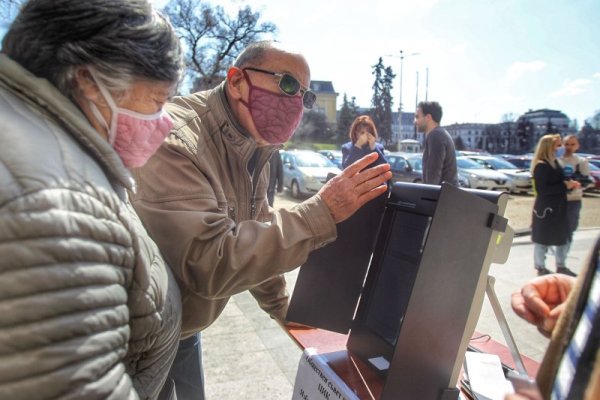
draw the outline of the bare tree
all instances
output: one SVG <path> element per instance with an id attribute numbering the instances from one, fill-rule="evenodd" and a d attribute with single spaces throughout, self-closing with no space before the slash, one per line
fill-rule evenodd
<path id="1" fill-rule="evenodd" d="M 232 63 L 235 58 L 249 43 L 261 39 L 262 34 L 274 34 L 277 30 L 276 26 L 269 22 L 259 23 L 261 14 L 252 10 L 249 6 L 239 9 L 234 16 L 228 15 L 222 7 L 212 5 L 206 1 L 190 0 L 171 0 L 163 10 L 167 14 L 176 28 L 186 49 L 186 64 L 188 71 L 194 79 L 192 91 L 207 89 L 216 86 L 225 78 L 227 69 Z"/>
<path id="2" fill-rule="evenodd" d="M 22 4 L 26 1 L 24 0 L 0 0 L 0 27 L 8 27 L 10 23 L 14 18 Z"/>

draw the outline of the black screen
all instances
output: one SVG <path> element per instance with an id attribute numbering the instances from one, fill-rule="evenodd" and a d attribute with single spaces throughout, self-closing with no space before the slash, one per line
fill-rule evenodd
<path id="1" fill-rule="evenodd" d="M 369 289 L 370 295 L 366 313 L 364 317 L 364 326 L 372 331 L 392 346 L 395 346 L 401 325 L 403 316 L 407 308 L 421 257 L 427 233 L 431 220 L 429 216 L 396 210 L 393 214 L 391 227 L 383 254 L 378 269 L 378 273 L 373 285 Z"/>

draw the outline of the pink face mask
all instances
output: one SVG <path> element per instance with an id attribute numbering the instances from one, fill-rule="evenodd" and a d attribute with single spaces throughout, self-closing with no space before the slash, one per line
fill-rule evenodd
<path id="1" fill-rule="evenodd" d="M 270 144 L 281 144 L 286 142 L 293 134 L 302 119 L 304 106 L 303 101 L 301 96 L 289 96 L 281 93 L 274 93 L 268 90 L 257 87 L 252 84 L 246 71 L 242 70 L 250 88 L 248 102 L 241 101 L 250 111 L 255 126 L 262 138 Z"/>
<path id="2" fill-rule="evenodd" d="M 89 70 L 112 112 L 110 127 L 105 121 L 95 104 L 90 102 L 91 109 L 98 120 L 109 131 L 109 142 L 121 158 L 125 166 L 129 168 L 134 168 L 143 166 L 159 147 L 169 133 L 173 126 L 173 121 L 164 109 L 157 113 L 149 115 L 139 113 L 126 109 L 118 107 L 109 92 L 99 81 L 91 69 Z"/>

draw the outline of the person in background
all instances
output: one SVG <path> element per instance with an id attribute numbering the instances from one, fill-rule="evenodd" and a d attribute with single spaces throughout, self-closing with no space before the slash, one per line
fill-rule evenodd
<path id="1" fill-rule="evenodd" d="M 563 170 L 566 179 L 580 179 L 581 177 L 589 179 L 590 172 L 588 162 L 585 158 L 579 157 L 575 153 L 579 148 L 579 142 L 576 135 L 567 135 L 563 140 L 564 153 L 557 159 Z M 567 209 L 568 231 L 568 242 L 567 255 L 573 239 L 573 235 L 578 226 L 582 205 L 583 191 L 583 187 L 567 191 Z"/>
<path id="2" fill-rule="evenodd" d="M 556 156 L 556 151 L 561 145 L 560 134 L 548 134 L 540 138 L 530 167 L 534 181 L 536 195 L 532 213 L 532 227 L 531 238 L 534 245 L 534 266 L 539 276 L 550 273 L 545 264 L 546 254 L 550 246 L 555 246 L 556 272 L 573 276 L 576 274 L 566 267 L 566 256 L 568 248 L 567 190 L 580 188 L 579 182 L 571 180 L 566 180 L 562 169 L 558 163 Z"/>
<path id="3" fill-rule="evenodd" d="M 424 133 L 422 167 L 423 183 L 428 184 L 440 185 L 443 181 L 458 186 L 458 181 L 456 161 L 456 153 L 453 141 L 449 133 L 444 129 L 440 127 L 442 115 L 442 108 L 438 102 L 433 101 L 431 102 L 419 102 L 415 116 L 415 124 L 418 131 Z"/>
<path id="4" fill-rule="evenodd" d="M 283 324 L 287 313 L 288 299 L 283 274 L 303 264 L 312 250 L 319 248 L 336 239 L 336 224 L 348 218 L 365 203 L 386 192 L 386 181 L 391 178 L 390 166 L 386 164 L 362 171 L 377 158 L 377 154 L 366 156 L 326 183 L 317 194 L 290 209 L 273 210 L 267 203 L 268 161 L 293 134 L 302 117 L 304 108 L 312 108 L 316 98 L 309 88 L 310 70 L 305 58 L 298 52 L 273 41 L 254 42 L 243 50 L 229 69 L 225 80 L 214 89 L 175 98 L 167 109 L 176 122 L 176 128 L 145 166 L 135 171 L 138 188 L 134 201 L 134 206 L 178 278 L 183 294 L 182 342 L 170 376 L 175 377 L 178 399 L 202 399 L 204 391 L 203 385 L 200 332 L 216 320 L 232 295 L 249 289 L 264 311 Z"/>
<path id="5" fill-rule="evenodd" d="M 275 189 L 280 194 L 283 190 L 283 166 L 280 154 L 278 150 L 274 151 L 269 162 L 270 171 L 269 180 L 267 191 L 268 204 L 273 207 L 274 203 Z"/>
<path id="6" fill-rule="evenodd" d="M 158 399 L 176 352 L 180 335 L 181 299 L 175 279 L 129 203 L 126 190 L 133 190 L 135 184 L 128 169 L 142 166 L 172 128 L 172 121 L 162 108 L 175 91 L 183 71 L 181 47 L 172 25 L 145 0 L 29 0 L 22 7 L 3 39 L 0 57 L 0 263 L 0 399 Z M 166 389 L 161 398 L 173 393 Z"/>
<path id="7" fill-rule="evenodd" d="M 593 400 L 600 399 L 600 241 L 599 237 L 578 279 L 562 274 L 552 274 L 538 277 L 526 284 L 517 292 L 512 295 L 511 304 L 516 314 L 538 327 L 539 331 L 551 339 L 536 377 L 539 391 L 533 389 L 520 391 L 515 394 L 506 396 L 506 400 L 545 399 L 570 399 Z"/>
<path id="8" fill-rule="evenodd" d="M 380 156 L 370 167 L 386 163 L 384 155 L 384 146 L 376 141 L 378 137 L 376 126 L 369 115 L 357 116 L 351 125 L 349 133 L 350 141 L 342 145 L 342 168 L 345 168 L 371 152 L 375 152 Z"/>

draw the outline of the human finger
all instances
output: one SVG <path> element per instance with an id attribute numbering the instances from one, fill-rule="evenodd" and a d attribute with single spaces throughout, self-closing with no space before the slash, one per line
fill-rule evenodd
<path id="1" fill-rule="evenodd" d="M 533 313 L 531 311 L 527 306 L 523 297 L 520 291 L 511 294 L 511 306 L 514 312 L 520 317 L 532 324 L 537 325 L 539 318 Z"/>
<path id="2" fill-rule="evenodd" d="M 379 157 L 379 153 L 369 153 L 369 154 L 356 161 L 352 164 L 345 168 L 342 175 L 349 177 L 351 177 L 355 175 L 367 167 L 372 163 Z M 370 168 L 373 169 L 375 168 Z"/>
<path id="3" fill-rule="evenodd" d="M 532 284 L 527 284 L 522 287 L 521 291 L 525 304 L 530 311 L 537 316 L 544 318 L 548 315 L 550 311 L 550 307 L 545 298 L 543 298 L 540 292 L 536 286 Z"/>
<path id="4" fill-rule="evenodd" d="M 384 167 L 377 170 L 371 171 L 376 168 L 366 170 L 357 175 L 354 179 L 354 192 L 359 196 L 363 195 L 380 186 L 382 186 L 387 190 L 387 186 L 384 184 L 393 176 L 390 170 Z"/>

